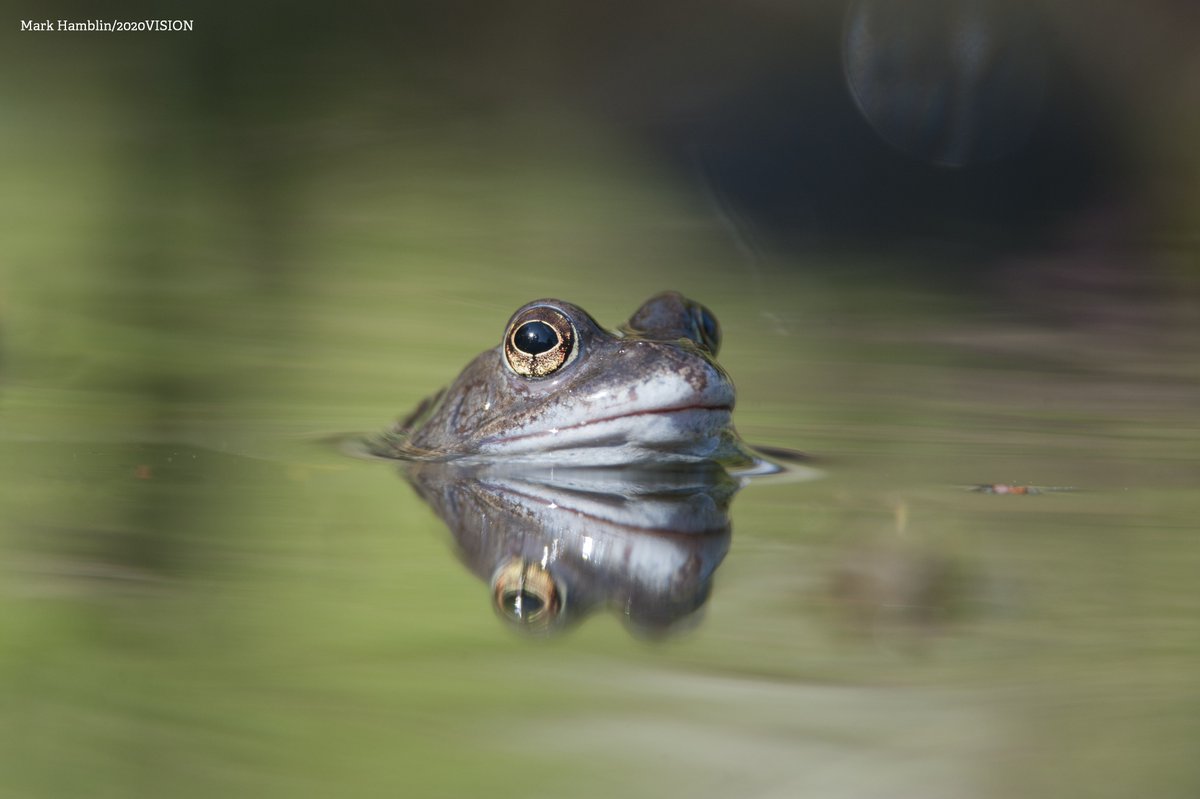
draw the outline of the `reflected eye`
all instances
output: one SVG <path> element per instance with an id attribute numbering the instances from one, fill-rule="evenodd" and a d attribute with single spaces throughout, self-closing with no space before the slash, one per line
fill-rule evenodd
<path id="1" fill-rule="evenodd" d="M 504 344 L 505 363 L 520 376 L 538 378 L 547 376 L 557 371 L 572 360 L 576 352 L 576 338 L 574 328 L 563 314 L 549 307 L 536 307 L 522 314 L 511 322 Z"/>
<path id="2" fill-rule="evenodd" d="M 563 605 L 563 597 L 550 573 L 536 562 L 527 562 L 514 557 L 499 568 L 493 578 L 493 604 L 498 614 L 508 621 L 531 632 L 544 632 L 557 620 Z"/>
<path id="3" fill-rule="evenodd" d="M 721 341 L 720 326 L 711 311 L 702 305 L 695 303 L 692 310 L 702 342 L 715 356 L 718 352 Z"/>

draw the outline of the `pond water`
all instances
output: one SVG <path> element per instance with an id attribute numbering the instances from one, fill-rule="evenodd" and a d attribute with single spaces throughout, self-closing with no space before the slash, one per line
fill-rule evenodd
<path id="1" fill-rule="evenodd" d="M 94 108 L 87 136 L 65 125 L 41 137 L 16 127 L 27 157 L 4 192 L 8 258 L 3 377 L 3 558 L 0 570 L 0 796 L 656 796 L 1193 797 L 1200 791 L 1200 584 L 1200 415 L 1195 286 L 1181 275 L 1136 296 L 1002 281 L 1005 290 L 947 282 L 900 252 L 813 251 L 748 258 L 703 202 L 681 191 L 636 154 L 573 130 L 573 150 L 558 154 L 519 125 L 484 152 L 456 129 L 345 141 L 343 128 L 307 130 L 283 147 L 200 169 L 209 152 L 198 135 L 182 154 L 130 145 L 168 141 L 179 129 L 112 123 Z M 676 288 L 712 307 L 725 330 L 721 360 L 738 385 L 737 427 L 745 440 L 813 453 L 822 480 L 754 479 L 730 501 L 731 534 L 704 607 L 666 635 L 644 629 L 603 606 L 556 636 L 525 636 L 495 616 L 490 587 L 461 561 L 452 535 L 392 463 L 350 457 L 333 442 L 385 428 L 497 340 L 511 311 L 534 297 L 561 296 L 614 326 L 654 291 Z M 240 169 L 276 158 L 307 166 L 263 195 L 236 184 Z M 969 490 L 992 485 L 1071 489 L 1020 494 Z"/>

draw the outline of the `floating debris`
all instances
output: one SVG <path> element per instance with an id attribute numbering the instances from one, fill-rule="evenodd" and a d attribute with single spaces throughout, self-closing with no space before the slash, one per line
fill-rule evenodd
<path id="1" fill-rule="evenodd" d="M 981 484 L 967 487 L 967 490 L 979 493 L 1003 495 L 1035 495 L 1047 493 L 1076 491 L 1075 487 L 1059 486 L 1038 486 L 995 483 L 996 484 Z"/>

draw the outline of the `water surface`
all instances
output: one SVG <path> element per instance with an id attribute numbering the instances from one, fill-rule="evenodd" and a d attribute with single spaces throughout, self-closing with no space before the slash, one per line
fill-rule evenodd
<path id="1" fill-rule="evenodd" d="M 1045 314 L 1080 300 L 1069 288 L 1009 292 L 909 276 L 904 253 L 811 251 L 748 261 L 708 209 L 619 145 L 576 131 L 574 150 L 539 149 L 516 122 L 484 152 L 454 125 L 342 143 L 343 129 L 302 129 L 281 148 L 291 183 L 277 195 L 245 194 L 231 178 L 243 169 L 164 156 L 148 166 L 132 143 L 163 142 L 191 129 L 106 121 L 98 100 L 87 137 L 64 125 L 39 136 L 12 127 L 27 159 L 8 176 L 2 479 L 4 561 L 0 565 L 0 794 L 18 796 L 797 796 L 1194 796 L 1200 787 L 1194 744 L 1200 739 L 1200 546 L 1196 538 L 1200 389 L 1193 287 L 1183 272 L 1144 296 L 1085 296 L 1087 314 Z M 497 340 L 512 309 L 537 296 L 562 296 L 614 325 L 654 291 L 675 288 L 713 308 L 725 329 L 724 363 L 740 389 L 735 421 L 746 440 L 813 452 L 827 476 L 818 482 L 754 481 L 733 500 L 730 545 L 699 618 L 676 636 L 646 638 L 611 612 L 594 614 L 558 638 L 520 636 L 494 616 L 488 587 L 458 561 L 449 533 L 389 463 L 348 458 L 329 438 L 382 429 Z M 1076 489 L 1035 495 L 990 495 L 966 489 L 991 483 Z M 69 150 L 89 177 L 60 167 Z"/>

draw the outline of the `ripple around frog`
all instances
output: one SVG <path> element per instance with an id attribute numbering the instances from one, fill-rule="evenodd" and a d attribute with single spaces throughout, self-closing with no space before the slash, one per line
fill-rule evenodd
<path id="1" fill-rule="evenodd" d="M 630 474 L 702 471 L 713 468 L 719 468 L 743 484 L 751 479 L 758 481 L 766 478 L 773 482 L 802 482 L 821 479 L 826 473 L 816 465 L 820 460 L 805 452 L 776 446 L 739 443 L 737 457 L 724 461 L 707 460 L 692 462 L 676 462 L 672 461 L 578 465 L 569 464 L 551 465 L 486 457 L 459 457 L 451 458 L 410 446 L 401 434 L 389 431 L 384 433 L 367 435 L 356 433 L 339 434 L 324 439 L 344 454 L 358 459 L 399 462 L 402 471 L 410 464 L 457 464 L 465 469 L 478 468 L 495 468 L 520 473 L 544 471 L 566 473 L 623 471 Z"/>

